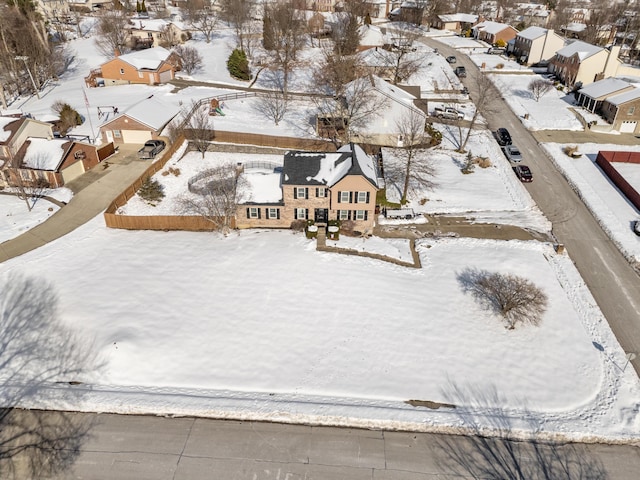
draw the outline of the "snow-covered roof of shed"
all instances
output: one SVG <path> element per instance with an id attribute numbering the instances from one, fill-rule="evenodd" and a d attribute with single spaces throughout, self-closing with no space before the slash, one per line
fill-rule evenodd
<path id="1" fill-rule="evenodd" d="M 576 53 L 581 61 L 605 49 L 582 41 L 581 41 L 577 40 L 557 51 L 557 54 L 564 57 L 570 57 Z"/>
<path id="2" fill-rule="evenodd" d="M 69 143 L 69 139 L 49 139 L 32 137 L 28 137 L 29 144 L 26 150 L 23 160 L 23 164 L 29 168 L 41 170 L 56 171 L 62 161 L 65 151 L 63 147 L 65 143 Z"/>
<path id="3" fill-rule="evenodd" d="M 536 26 L 531 26 L 518 33 L 517 36 L 521 38 L 532 40 L 539 38 L 547 34 L 548 29 Z"/>
<path id="4" fill-rule="evenodd" d="M 173 118 L 179 113 L 180 109 L 177 105 L 165 102 L 151 95 L 127 107 L 121 114 L 106 121 L 104 124 L 112 122 L 125 115 L 142 123 L 156 130 L 160 130 Z"/>
<path id="5" fill-rule="evenodd" d="M 496 34 L 506 29 L 511 27 L 510 25 L 502 23 L 490 21 L 487 21 L 477 24 L 474 28 L 481 30 L 490 34 Z"/>
<path id="6" fill-rule="evenodd" d="M 167 60 L 171 52 L 163 47 L 155 47 L 122 55 L 117 57 L 139 70 L 144 69 L 155 70 L 159 68 L 162 62 Z"/>
<path id="7" fill-rule="evenodd" d="M 579 93 L 583 94 L 592 98 L 599 98 L 606 95 L 611 94 L 624 89 L 630 86 L 629 82 L 618 78 L 610 77 L 592 83 L 580 89 Z"/>
<path id="8" fill-rule="evenodd" d="M 614 105 L 619 105 L 635 100 L 640 99 L 640 89 L 634 88 L 635 89 L 610 97 L 605 100 Z"/>
<path id="9" fill-rule="evenodd" d="M 5 130 L 5 127 L 11 123 L 17 121 L 18 119 L 14 117 L 0 117 L 0 142 L 4 142 L 8 140 L 11 135 L 11 130 Z"/>
<path id="10" fill-rule="evenodd" d="M 470 23 L 474 23 L 478 20 L 478 15 L 465 13 L 456 13 L 454 14 L 448 14 L 438 15 L 438 18 L 443 22 L 455 22 Z"/>

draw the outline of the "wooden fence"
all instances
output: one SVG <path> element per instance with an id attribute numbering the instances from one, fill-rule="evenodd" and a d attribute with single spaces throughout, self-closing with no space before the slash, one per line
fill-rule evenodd
<path id="1" fill-rule="evenodd" d="M 640 164 L 640 153 L 636 152 L 627 152 L 601 151 L 597 154 L 596 163 L 616 186 L 638 210 L 640 207 L 640 195 L 636 190 L 615 168 L 611 163 L 617 162 L 620 163 L 629 163 Z"/>
<path id="2" fill-rule="evenodd" d="M 209 138 L 211 141 L 234 144 L 245 144 L 263 147 L 272 147 L 286 149 L 302 150 L 321 151 L 335 151 L 336 147 L 332 142 L 322 139 L 288 137 L 241 132 L 233 132 L 227 131 L 213 130 Z M 184 132 L 187 139 L 192 137 L 191 131 L 185 128 Z"/>

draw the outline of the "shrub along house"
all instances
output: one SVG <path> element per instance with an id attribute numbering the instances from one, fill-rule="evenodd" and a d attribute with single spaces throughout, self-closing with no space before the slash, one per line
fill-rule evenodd
<path id="1" fill-rule="evenodd" d="M 347 143 L 336 152 L 327 153 L 292 151 L 286 152 L 280 178 L 282 198 L 279 202 L 265 203 L 246 203 L 239 207 L 236 225 L 240 228 L 272 227 L 287 228 L 296 220 L 312 220 L 317 224 L 325 224 L 331 220 L 352 221 L 354 230 L 363 232 L 372 228 L 375 222 L 375 207 L 378 188 L 378 178 L 376 164 L 374 158 L 368 155 L 357 145 Z"/>

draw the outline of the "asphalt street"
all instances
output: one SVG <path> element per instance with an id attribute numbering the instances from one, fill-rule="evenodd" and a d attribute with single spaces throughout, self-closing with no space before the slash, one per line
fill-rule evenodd
<path id="1" fill-rule="evenodd" d="M 62 472 L 50 475 L 41 470 L 35 475 L 28 471 L 28 459 L 37 460 L 38 452 L 26 449 L 15 458 L 15 479 L 98 480 L 108 479 L 129 480 L 192 480 L 196 479 L 253 480 L 345 480 L 522 479 L 533 480 L 542 479 L 565 480 L 592 479 L 633 480 L 640 469 L 640 448 L 631 445 L 571 444 L 550 445 L 462 436 L 365 430 L 203 419 L 46 412 L 18 412 L 12 424 L 24 429 L 55 425 L 63 438 L 59 446 L 70 445 L 66 455 L 52 457 L 43 452 L 51 466 L 62 467 Z M 12 433 L 4 429 L 0 433 L 1 444 Z M 0 459 L 0 469 L 8 463 Z"/>

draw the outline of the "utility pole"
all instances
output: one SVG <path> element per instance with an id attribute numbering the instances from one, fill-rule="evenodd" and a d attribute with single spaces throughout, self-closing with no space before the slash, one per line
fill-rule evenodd
<path id="1" fill-rule="evenodd" d="M 38 99 L 40 99 L 39 91 L 37 87 L 34 79 L 28 65 L 27 60 L 30 58 L 27 56 L 14 56 L 15 60 L 20 60 L 24 61 L 24 63 L 32 83 L 35 92 Z"/>

